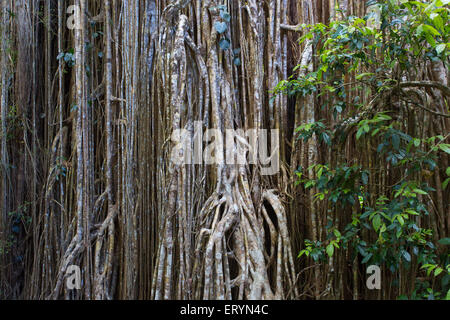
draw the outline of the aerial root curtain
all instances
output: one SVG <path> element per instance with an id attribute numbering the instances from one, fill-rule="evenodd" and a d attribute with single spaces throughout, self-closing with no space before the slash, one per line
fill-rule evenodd
<path id="1" fill-rule="evenodd" d="M 296 139 L 295 127 L 322 119 L 334 123 L 331 115 L 320 109 L 324 101 L 316 97 L 298 98 L 279 95 L 272 97 L 271 91 L 281 80 L 288 79 L 296 65 L 302 65 L 298 72 L 311 72 L 316 62 L 312 40 L 299 45 L 302 24 L 326 23 L 345 15 L 364 16 L 364 1 L 339 0 L 223 0 L 175 0 L 171 1 L 139 0 L 15 0 L 1 2 L 1 31 L 0 211 L 0 298 L 61 299 L 246 299 L 373 298 L 370 292 L 361 288 L 361 267 L 356 259 L 348 264 L 349 252 L 342 250 L 326 265 L 296 258 L 306 239 L 325 241 L 328 208 L 314 200 L 314 189 L 306 190 L 294 186 L 296 169 L 325 161 L 337 161 L 315 138 L 305 142 Z M 183 156 L 195 146 L 195 123 L 201 123 L 203 129 L 235 130 L 278 129 L 280 169 L 275 175 L 264 175 L 260 164 L 229 164 L 221 157 L 215 165 L 177 163 L 170 160 L 174 150 Z M 81 290 L 67 290 L 67 270 L 73 265 L 81 267 Z M 354 143 L 348 142 L 339 156 L 374 163 L 369 153 L 357 154 Z M 445 210 L 441 193 L 433 194 L 441 220 L 431 220 L 439 230 L 445 230 Z M 191 146 L 176 145 L 171 139 L 174 130 L 182 130 L 189 135 Z M 70 17 L 80 20 L 71 29 L 67 22 Z M 445 133 L 446 123 L 439 123 L 435 130 Z M 230 148 L 228 156 L 238 155 L 239 149 Z M 434 65 L 435 75 L 446 73 Z M 440 186 L 442 177 L 437 174 L 433 177 Z M 348 220 L 352 213 L 344 212 L 341 216 Z M 380 184 L 389 182 L 385 176 L 381 176 Z M 276 144 L 268 141 L 267 151 Z M 382 294 L 389 298 L 390 290 Z"/>

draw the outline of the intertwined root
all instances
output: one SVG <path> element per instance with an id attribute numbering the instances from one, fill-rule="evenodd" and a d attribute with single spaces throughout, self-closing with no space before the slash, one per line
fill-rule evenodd
<path id="1" fill-rule="evenodd" d="M 203 166 L 197 174 L 188 175 L 196 170 L 188 165 L 178 165 L 184 161 L 174 161 L 161 168 L 168 188 L 160 194 L 163 200 L 161 219 L 158 223 L 160 236 L 152 280 L 152 299 L 272 299 L 295 298 L 297 294 L 294 282 L 294 266 L 287 226 L 286 214 L 279 198 L 272 191 L 261 189 L 261 174 L 255 169 L 251 176 L 254 181 L 250 188 L 247 176 L 248 167 L 243 165 L 237 168 L 225 164 L 224 158 L 218 151 L 216 166 L 209 169 Z M 174 130 L 188 127 L 197 119 L 208 119 L 206 126 L 219 129 L 235 129 L 238 125 L 235 113 L 239 108 L 240 100 L 232 93 L 239 90 L 236 75 L 239 70 L 223 66 L 222 60 L 232 62 L 230 53 L 219 51 L 217 44 L 221 37 L 213 26 L 220 18 L 216 1 L 204 1 L 199 8 L 202 20 L 196 39 L 192 36 L 188 17 L 180 13 L 176 19 L 176 6 L 170 10 L 173 19 L 166 20 L 160 40 L 162 44 L 157 60 L 156 69 L 163 76 L 160 90 L 164 91 L 164 86 L 170 86 L 170 99 L 166 95 L 161 110 L 172 110 L 162 121 Z M 262 76 L 263 61 L 252 59 L 247 66 L 253 76 L 248 92 L 244 89 L 242 101 L 253 100 L 248 107 L 254 118 L 245 125 L 246 129 L 262 129 L 262 92 L 260 85 L 264 80 Z M 254 57 L 261 51 L 263 39 L 259 31 L 262 25 L 262 7 L 256 1 L 250 0 L 247 12 L 252 30 L 249 48 L 244 48 L 249 55 Z M 191 182 L 217 179 L 214 191 L 207 200 L 192 197 Z M 173 154 L 178 159 L 185 159 L 186 145 L 182 144 Z M 193 93 L 201 95 L 201 99 L 195 104 L 190 99 Z M 196 74 L 203 84 L 199 86 L 191 85 Z M 228 159 L 229 151 L 241 155 L 245 152 L 234 150 L 226 150 Z M 170 64 L 164 62 L 169 52 L 171 59 Z M 224 177 L 227 170 L 232 177 Z M 194 58 L 197 64 L 191 63 Z"/>
<path id="2" fill-rule="evenodd" d="M 294 284 L 294 267 L 290 241 L 288 236 L 286 215 L 279 199 L 272 191 L 267 190 L 263 192 L 262 200 L 258 205 L 254 205 L 250 195 L 250 189 L 244 175 L 240 175 L 238 181 L 232 185 L 225 185 L 221 193 L 215 192 L 205 204 L 198 221 L 200 233 L 196 241 L 195 260 L 193 274 L 195 278 L 194 295 L 195 299 L 282 299 L 295 297 L 296 291 Z M 294 288 L 286 292 L 286 288 Z M 275 213 L 270 215 L 267 211 Z"/>

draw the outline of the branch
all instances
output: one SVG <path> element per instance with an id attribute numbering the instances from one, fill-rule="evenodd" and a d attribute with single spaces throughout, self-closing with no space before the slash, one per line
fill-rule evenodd
<path id="1" fill-rule="evenodd" d="M 450 118 L 450 115 L 446 114 L 445 114 L 431 110 L 411 100 L 409 100 L 407 101 L 418 107 L 434 115 L 438 116 L 447 117 L 445 118 Z"/>
<path id="2" fill-rule="evenodd" d="M 128 101 L 126 100 L 125 99 L 112 96 L 111 99 L 111 101 L 117 102 L 121 102 L 125 103 Z"/>
<path id="3" fill-rule="evenodd" d="M 409 82 L 405 82 L 399 83 L 399 87 L 403 88 L 414 87 L 420 87 L 435 88 L 441 90 L 445 95 L 450 96 L 450 88 L 447 86 L 439 82 L 431 81 L 411 81 Z"/>
<path id="4" fill-rule="evenodd" d="M 412 100 L 409 94 L 407 93 L 412 93 L 416 95 L 419 99 L 421 99 L 423 104 L 428 105 L 426 102 L 426 98 L 422 97 L 419 90 L 415 89 L 408 89 L 404 90 L 401 90 L 401 93 L 404 95 L 403 100 L 412 104 L 417 107 L 426 111 L 434 115 L 443 117 L 450 118 L 450 115 L 441 113 L 430 109 Z"/>
<path id="5" fill-rule="evenodd" d="M 348 133 L 347 131 L 353 127 L 356 124 L 363 119 L 364 119 L 370 114 L 371 114 L 381 100 L 385 97 L 383 93 L 384 92 L 380 92 L 371 100 L 367 106 L 363 107 L 361 111 L 354 116 L 346 119 L 339 123 L 335 125 L 333 132 L 333 135 L 336 136 L 338 132 L 344 132 Z"/>
<path id="6" fill-rule="evenodd" d="M 357 123 L 362 119 L 366 117 L 368 113 L 372 112 L 373 108 L 380 100 L 382 96 L 379 93 L 362 111 L 355 116 L 351 118 L 345 120 L 339 124 L 335 125 L 335 133 L 339 131 L 348 130 L 352 126 Z M 450 88 L 443 84 L 439 82 L 431 81 L 410 81 L 408 82 L 402 82 L 397 85 L 401 88 L 411 88 L 415 87 L 424 88 L 422 87 L 431 88 L 435 88 L 441 90 L 445 95 L 450 96 Z M 448 115 L 444 114 L 434 111 L 422 106 L 418 106 L 421 108 L 431 113 L 436 115 L 445 117 L 449 117 Z"/>
<path id="7" fill-rule="evenodd" d="M 302 30 L 300 29 L 301 27 L 300 23 L 299 25 L 292 26 L 294 25 L 280 24 L 280 28 L 286 30 L 296 32 L 301 32 Z"/>

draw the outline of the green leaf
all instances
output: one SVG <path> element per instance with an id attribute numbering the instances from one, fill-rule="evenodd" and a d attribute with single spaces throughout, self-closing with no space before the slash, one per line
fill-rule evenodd
<path id="1" fill-rule="evenodd" d="M 368 180 L 369 178 L 367 173 L 365 172 L 363 172 L 361 177 L 362 179 L 363 184 L 366 185 L 368 184 Z"/>
<path id="2" fill-rule="evenodd" d="M 360 127 L 357 132 L 356 137 L 357 140 L 359 140 L 359 139 L 364 132 L 364 131 L 363 127 Z"/>
<path id="3" fill-rule="evenodd" d="M 445 50 L 446 46 L 446 44 L 440 44 L 435 47 L 437 48 L 435 48 L 437 53 L 440 54 Z"/>
<path id="4" fill-rule="evenodd" d="M 370 130 L 370 128 L 368 124 L 365 124 L 363 127 L 364 130 L 367 134 Z"/>
<path id="5" fill-rule="evenodd" d="M 329 135 L 327 133 L 323 132 L 321 135 L 322 139 L 327 145 L 331 145 L 331 141 Z"/>
<path id="6" fill-rule="evenodd" d="M 419 215 L 419 213 L 414 210 L 410 209 L 406 209 L 405 212 L 406 212 L 413 215 Z"/>
<path id="7" fill-rule="evenodd" d="M 443 21 L 440 15 L 436 13 L 432 13 L 430 16 L 430 17 L 433 21 L 434 24 L 438 29 L 443 30 L 444 25 L 443 22 Z"/>
<path id="8" fill-rule="evenodd" d="M 439 267 L 437 268 L 436 268 L 434 272 L 434 276 L 438 276 L 439 274 L 443 272 L 443 268 Z"/>
<path id="9" fill-rule="evenodd" d="M 414 187 L 413 192 L 423 195 L 427 195 L 428 193 L 420 189 L 416 188 L 415 189 Z"/>
<path id="10" fill-rule="evenodd" d="M 439 148 L 443 151 L 449 154 L 450 154 L 450 144 L 439 144 Z"/>
<path id="11" fill-rule="evenodd" d="M 220 11 L 220 16 L 224 21 L 229 22 L 230 22 L 231 18 L 230 14 L 228 12 L 224 11 Z"/>
<path id="12" fill-rule="evenodd" d="M 370 253 L 368 254 L 367 254 L 361 262 L 362 264 L 363 262 L 363 264 L 368 262 L 372 256 L 374 254 Z"/>
<path id="13" fill-rule="evenodd" d="M 445 190 L 450 181 L 450 178 L 447 178 L 442 184 L 442 188 Z"/>
<path id="14" fill-rule="evenodd" d="M 317 178 L 320 179 L 322 175 L 323 171 L 323 167 L 322 167 L 318 170 L 317 174 Z"/>
<path id="15" fill-rule="evenodd" d="M 419 147 L 420 145 L 420 141 L 421 143 L 420 139 L 414 138 L 414 142 L 413 142 L 415 147 Z"/>
<path id="16" fill-rule="evenodd" d="M 430 264 L 424 264 L 419 268 L 422 269 L 433 269 L 437 266 Z"/>
<path id="17" fill-rule="evenodd" d="M 372 137 L 376 135 L 380 130 L 380 128 L 378 128 L 374 130 L 371 135 L 372 135 Z"/>
<path id="18" fill-rule="evenodd" d="M 409 253 L 405 250 L 402 250 L 402 254 L 404 258 L 407 262 L 411 262 L 411 257 Z"/>
<path id="19" fill-rule="evenodd" d="M 382 222 L 380 217 L 381 216 L 377 215 L 373 218 L 372 223 L 374 228 L 377 233 L 380 227 Z"/>
<path id="20" fill-rule="evenodd" d="M 398 150 L 400 145 L 400 139 L 399 135 L 395 134 L 393 134 L 392 137 L 392 144 L 394 148 L 394 149 Z"/>
<path id="21" fill-rule="evenodd" d="M 219 34 L 220 34 L 224 33 L 227 29 L 227 24 L 224 22 L 220 22 L 216 21 L 214 24 L 214 27 Z"/>
<path id="22" fill-rule="evenodd" d="M 336 229 L 334 229 L 333 232 L 336 237 L 339 238 L 341 237 L 341 233 Z"/>
<path id="23" fill-rule="evenodd" d="M 326 250 L 327 253 L 329 257 L 332 257 L 334 253 L 334 245 L 331 243 L 327 245 Z"/>
<path id="24" fill-rule="evenodd" d="M 429 25 L 423 25 L 425 30 L 430 34 L 434 36 L 440 36 L 440 33 L 433 27 Z"/>
<path id="25" fill-rule="evenodd" d="M 424 25 L 422 24 L 423 25 L 419 25 L 416 30 L 416 36 L 420 36 L 424 31 Z"/>
<path id="26" fill-rule="evenodd" d="M 354 78 L 357 80 L 359 80 L 363 78 L 364 77 L 371 76 L 375 74 L 373 73 L 363 73 L 358 75 Z"/>
<path id="27" fill-rule="evenodd" d="M 433 47 L 436 45 L 435 39 L 433 37 L 430 33 L 425 33 L 425 37 L 428 43 Z"/>
<path id="28" fill-rule="evenodd" d="M 226 50 L 230 48 L 230 41 L 228 39 L 224 38 L 223 38 L 219 41 L 219 45 L 222 50 Z"/>

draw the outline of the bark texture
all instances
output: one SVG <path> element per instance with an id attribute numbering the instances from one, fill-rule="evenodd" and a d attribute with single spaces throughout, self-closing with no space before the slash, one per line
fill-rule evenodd
<path id="1" fill-rule="evenodd" d="M 332 117 L 320 109 L 323 98 L 296 99 L 281 96 L 271 99 L 270 91 L 280 80 L 287 79 L 296 64 L 303 64 L 305 73 L 314 66 L 313 43 L 298 44 L 302 23 L 326 23 L 338 13 L 361 16 L 366 12 L 362 1 L 299 0 L 131 0 L 77 1 L 3 0 L 1 4 L 1 39 L 0 230 L 0 297 L 40 299 L 248 299 L 369 298 L 359 277 L 363 271 L 357 260 L 353 265 L 344 265 L 345 252 L 340 253 L 326 266 L 296 259 L 305 238 L 324 241 L 328 210 L 313 201 L 314 190 L 307 191 L 294 187 L 293 172 L 300 164 L 304 168 L 324 157 L 354 157 L 351 144 L 339 155 L 324 154 L 318 141 L 302 142 L 295 138 L 294 129 L 303 123 Z M 215 151 L 215 165 L 199 164 L 182 165 L 170 159 L 194 159 L 194 144 L 199 141 L 201 149 L 218 137 L 200 137 L 194 134 L 209 128 L 244 130 L 232 140 L 242 141 L 246 130 L 280 129 L 278 137 L 280 172 L 275 175 L 263 175 L 264 165 L 228 164 L 227 157 L 242 157 L 242 150 L 238 148 Z M 442 238 L 449 232 L 448 205 L 441 199 L 449 197 L 448 191 L 439 190 L 432 195 L 439 215 L 429 223 L 438 223 Z M 67 268 L 72 265 L 80 266 L 82 273 L 82 290 L 67 290 Z M 437 94 L 446 74 L 439 66 L 428 66 L 435 79 L 426 85 Z M 80 9 L 75 29 L 68 28 L 68 7 L 73 4 Z M 181 147 L 170 139 L 176 129 L 187 129 L 187 137 Z M 448 132 L 448 117 L 436 120 L 437 132 Z M 258 146 L 272 154 L 275 143 Z M 353 213 L 347 212 L 339 223 L 345 226 Z M 9 212 L 21 213 L 19 220 L 13 220 Z M 434 178 L 444 180 L 444 173 L 437 171 Z M 444 102 L 436 112 L 446 114 Z M 407 87 L 412 90 L 418 83 L 410 82 Z M 387 290 L 385 299 L 395 292 Z M 446 158 L 441 166 L 449 166 Z"/>

